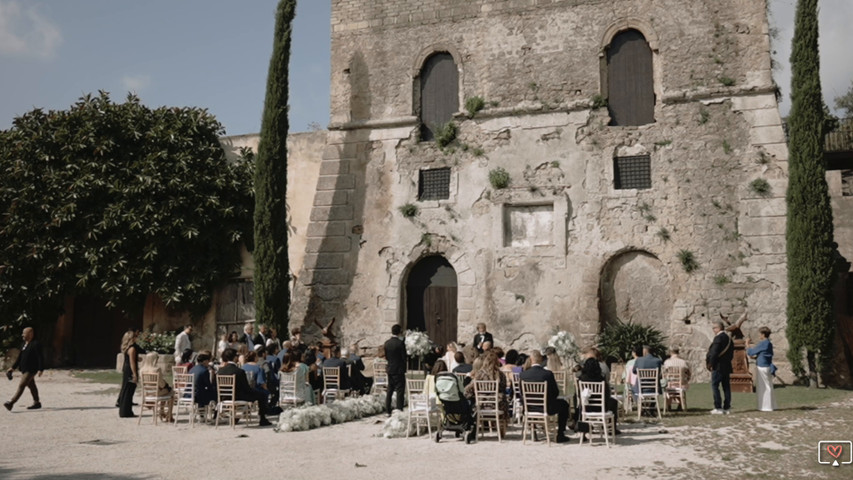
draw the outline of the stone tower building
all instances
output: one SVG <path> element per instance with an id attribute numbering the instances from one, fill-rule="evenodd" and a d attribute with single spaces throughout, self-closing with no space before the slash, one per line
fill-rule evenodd
<path id="1" fill-rule="evenodd" d="M 748 333 L 763 324 L 773 328 L 778 360 L 784 359 L 786 277 L 784 196 L 787 183 L 787 153 L 772 79 L 766 0 L 332 0 L 331 120 L 310 215 L 303 266 L 296 276 L 291 325 L 326 323 L 334 316 L 346 342 L 364 338 L 362 345 L 380 345 L 395 323 L 426 330 L 434 341 L 471 341 L 477 322 L 486 322 L 498 345 L 520 348 L 540 347 L 556 330 L 570 330 L 582 344 L 591 341 L 605 324 L 619 320 L 655 325 L 696 365 L 701 365 L 712 335 L 710 319 L 749 311 Z"/>

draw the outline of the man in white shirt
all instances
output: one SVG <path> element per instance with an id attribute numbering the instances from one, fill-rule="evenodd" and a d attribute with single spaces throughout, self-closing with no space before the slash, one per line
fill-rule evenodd
<path id="1" fill-rule="evenodd" d="M 189 335 L 191 334 L 193 329 L 192 325 L 186 325 L 183 331 L 176 336 L 175 343 L 175 358 L 176 364 L 181 363 L 181 357 L 185 349 L 192 349 L 191 339 Z"/>

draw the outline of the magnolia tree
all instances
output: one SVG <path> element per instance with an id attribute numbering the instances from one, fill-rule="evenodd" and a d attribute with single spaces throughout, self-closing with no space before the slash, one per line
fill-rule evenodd
<path id="1" fill-rule="evenodd" d="M 58 306 L 65 295 L 94 295 L 132 315 L 138 315 L 148 293 L 155 293 L 170 307 L 188 310 L 197 316 L 209 308 L 214 286 L 233 275 L 240 262 L 239 245 L 244 242 L 251 249 L 253 200 L 251 163 L 247 160 L 228 162 L 218 139 L 225 131 L 212 115 L 202 108 L 147 108 L 133 95 L 123 104 L 113 103 L 105 91 L 96 96 L 83 97 L 67 111 L 35 110 L 15 119 L 12 129 L 0 131 L 0 324 L 7 326 L 38 320 L 55 320 Z"/>

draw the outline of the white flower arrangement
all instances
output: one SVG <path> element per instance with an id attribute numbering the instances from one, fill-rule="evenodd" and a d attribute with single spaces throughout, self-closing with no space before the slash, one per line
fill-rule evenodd
<path id="1" fill-rule="evenodd" d="M 409 415 L 408 411 L 395 410 L 389 418 L 385 421 L 381 435 L 385 438 L 399 438 L 407 436 L 407 427 L 409 420 Z M 410 426 L 408 434 L 418 436 L 417 421 Z"/>
<path id="2" fill-rule="evenodd" d="M 422 357 L 428 353 L 432 348 L 432 343 L 427 334 L 419 331 L 407 330 L 406 332 L 405 343 L 407 354 L 414 357 Z"/>
<path id="3" fill-rule="evenodd" d="M 342 423 L 381 413 L 384 409 L 384 398 L 372 395 L 358 397 L 348 398 L 321 405 L 302 406 L 285 410 L 280 414 L 278 423 L 274 430 L 278 432 L 302 431 L 333 424 Z"/>
<path id="4" fill-rule="evenodd" d="M 572 363 L 579 363 L 579 349 L 572 334 L 566 331 L 560 331 L 548 340 L 548 346 L 553 347 L 557 355 L 563 360 L 564 364 L 569 365 Z"/>

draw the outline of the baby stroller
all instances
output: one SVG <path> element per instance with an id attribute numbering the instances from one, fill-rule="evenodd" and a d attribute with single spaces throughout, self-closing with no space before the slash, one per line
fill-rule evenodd
<path id="1" fill-rule="evenodd" d="M 466 443 L 472 443 L 476 438 L 475 425 L 470 404 L 464 396 L 464 391 L 461 380 L 455 374 L 448 372 L 443 372 L 436 375 L 435 384 L 437 403 L 440 410 L 440 423 L 435 436 L 435 442 L 439 442 L 442 437 L 442 432 L 446 430 L 454 432 L 457 439 L 463 436 Z"/>

